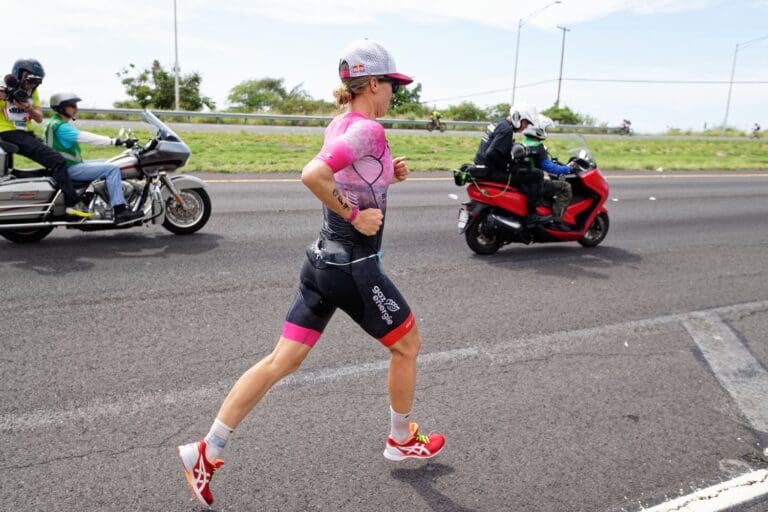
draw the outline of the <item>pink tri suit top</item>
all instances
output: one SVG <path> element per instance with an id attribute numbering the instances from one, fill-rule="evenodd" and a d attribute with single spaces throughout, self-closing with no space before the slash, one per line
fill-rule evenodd
<path id="1" fill-rule="evenodd" d="M 394 170 L 390 151 L 383 127 L 377 122 L 358 112 L 349 112 L 337 116 L 325 130 L 324 146 L 316 157 L 331 167 L 334 172 L 334 177 L 339 189 L 347 198 L 349 202 L 360 209 L 379 208 L 385 216 L 386 208 L 387 190 L 392 179 Z M 366 236 L 359 232 L 346 220 L 324 206 L 324 223 L 320 234 L 321 238 L 340 241 L 346 245 L 368 247 L 373 254 L 380 250 L 384 225 L 374 236 Z"/>

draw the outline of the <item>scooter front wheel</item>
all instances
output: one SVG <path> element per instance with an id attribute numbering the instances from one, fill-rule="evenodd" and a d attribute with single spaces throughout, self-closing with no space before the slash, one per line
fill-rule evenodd
<path id="1" fill-rule="evenodd" d="M 598 245 L 603 241 L 607 234 L 609 229 L 609 218 L 607 213 L 600 213 L 594 220 L 582 238 L 578 240 L 578 243 L 585 247 L 594 247 Z"/>
<path id="2" fill-rule="evenodd" d="M 0 235 L 8 240 L 17 243 L 32 243 L 40 241 L 48 235 L 54 228 L 52 227 L 43 227 L 45 228 L 33 229 L 0 231 Z"/>
<path id="3" fill-rule="evenodd" d="M 480 255 L 488 255 L 496 253 L 501 245 L 498 236 L 490 231 L 488 224 L 488 211 L 482 213 L 470 222 L 465 232 L 465 238 L 468 245 L 474 252 Z"/>

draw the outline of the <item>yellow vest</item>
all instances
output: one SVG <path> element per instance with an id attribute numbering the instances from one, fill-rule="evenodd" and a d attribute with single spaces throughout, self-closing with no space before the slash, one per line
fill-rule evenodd
<path id="1" fill-rule="evenodd" d="M 15 130 L 23 130 L 32 131 L 31 119 L 29 114 L 18 108 L 13 103 L 0 100 L 0 132 Z M 38 90 L 36 88 L 31 95 L 32 105 L 36 108 L 40 108 L 40 103 Z"/>

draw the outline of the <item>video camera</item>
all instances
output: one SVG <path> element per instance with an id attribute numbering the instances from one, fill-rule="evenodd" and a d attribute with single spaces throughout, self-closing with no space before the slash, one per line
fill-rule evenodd
<path id="1" fill-rule="evenodd" d="M 29 93 L 24 89 L 23 84 L 26 80 L 19 81 L 13 74 L 8 74 L 4 77 L 6 101 L 14 101 L 20 103 L 28 101 L 30 97 Z"/>

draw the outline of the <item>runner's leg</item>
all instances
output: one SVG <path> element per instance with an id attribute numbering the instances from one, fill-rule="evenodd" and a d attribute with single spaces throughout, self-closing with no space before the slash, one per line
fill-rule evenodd
<path id="1" fill-rule="evenodd" d="M 264 358 L 244 373 L 238 380 L 232 388 L 222 404 L 217 416 L 218 419 L 233 429 L 237 427 L 244 417 L 252 410 L 271 387 L 281 379 L 298 369 L 310 351 L 310 346 L 291 340 L 281 336 L 273 352 Z"/>

